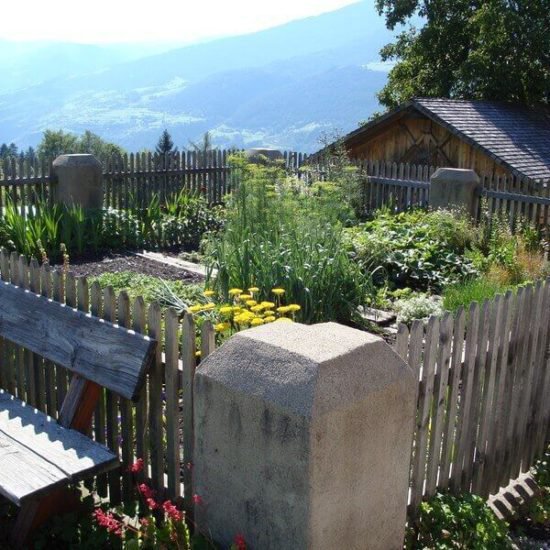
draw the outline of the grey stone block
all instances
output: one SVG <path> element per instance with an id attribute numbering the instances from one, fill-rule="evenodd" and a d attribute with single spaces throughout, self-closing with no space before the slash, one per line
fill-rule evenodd
<path id="1" fill-rule="evenodd" d="M 407 502 L 409 467 L 414 409 L 414 377 L 412 371 L 382 339 L 367 333 L 332 323 L 310 326 L 286 323 L 275 323 L 238 333 L 206 359 L 196 371 L 194 400 L 195 444 L 193 467 L 194 491 L 202 497 L 202 503 L 195 507 L 195 521 L 219 543 L 229 546 L 235 533 L 242 533 L 251 549 L 402 549 Z"/>
<path id="2" fill-rule="evenodd" d="M 53 170 L 55 182 L 53 189 L 54 200 L 59 203 L 67 205 L 78 205 L 88 209 L 98 209 L 103 207 L 102 171 L 101 163 L 91 154 L 70 154 L 57 157 L 53 163 Z"/>
<path id="3" fill-rule="evenodd" d="M 478 176 L 473 170 L 449 168 L 439 168 L 430 179 L 430 196 L 429 201 L 430 207 L 435 209 L 442 208 L 457 208 L 463 210 L 471 216 L 476 218 L 477 199 L 477 192 L 480 185 L 480 181 Z"/>

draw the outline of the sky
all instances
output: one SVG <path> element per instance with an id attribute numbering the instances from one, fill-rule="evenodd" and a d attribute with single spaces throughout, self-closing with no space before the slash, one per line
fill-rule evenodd
<path id="1" fill-rule="evenodd" d="M 23 2 L 3 2 L 1 18 L 6 24 L 0 25 L 0 39 L 23 41 L 47 41 L 89 43 L 152 42 L 189 43 L 222 36 L 248 33 L 282 24 L 289 21 L 334 10 L 353 3 L 358 0 L 279 0 L 272 2 L 261 0 L 205 0 L 201 1 L 177 0 L 157 0 L 153 2 L 136 2 L 132 0 L 94 0 L 90 3 L 79 0 L 27 0 Z"/>

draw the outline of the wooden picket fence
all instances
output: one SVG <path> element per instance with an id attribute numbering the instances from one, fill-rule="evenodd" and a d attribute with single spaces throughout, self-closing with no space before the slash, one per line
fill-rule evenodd
<path id="1" fill-rule="evenodd" d="M 494 493 L 527 470 L 541 454 L 550 437 L 550 282 L 549 278 L 481 304 L 472 303 L 467 311 L 430 318 L 426 325 L 421 321 L 413 321 L 410 330 L 404 325 L 399 326 L 396 350 L 409 364 L 418 378 L 417 411 L 413 441 L 410 483 L 410 514 L 413 518 L 421 501 L 434 495 L 436 491 L 450 489 L 456 492 L 472 492 L 484 497 Z"/>
<path id="2" fill-rule="evenodd" d="M 23 159 L 12 159 L 9 163 L 5 162 L 3 168 L 0 172 L 0 216 L 8 202 L 12 204 L 24 213 L 28 207 L 44 200 L 48 200 L 50 194 L 51 170 L 51 162 L 44 160 L 35 159 L 31 162 Z"/>
<path id="3" fill-rule="evenodd" d="M 148 153 L 134 153 L 115 156 L 101 160 L 103 167 L 104 207 L 119 209 L 142 209 L 149 205 L 155 194 L 162 201 L 183 190 L 193 194 L 201 195 L 211 204 L 219 204 L 227 194 L 231 193 L 235 183 L 235 173 L 228 160 L 230 155 L 236 150 L 213 150 L 208 152 L 194 151 L 186 151 L 163 155 Z M 50 161 L 36 159 L 32 161 L 12 159 L 0 172 L 0 215 L 9 201 L 23 213 L 31 207 L 51 197 L 52 170 Z M 285 150 L 283 154 L 283 163 L 288 171 L 297 174 L 307 158 L 307 154 Z"/>
<path id="4" fill-rule="evenodd" d="M 425 207 L 429 206 L 430 178 L 437 169 L 436 167 L 382 162 L 357 161 L 357 166 L 361 175 L 364 177 L 363 200 L 365 212 L 370 212 L 386 207 L 395 212 L 401 212 L 414 207 Z M 550 181 L 512 178 L 503 176 L 499 177 L 481 174 L 481 191 L 479 197 L 477 212 L 478 220 L 486 215 L 490 217 L 498 215 L 509 222 L 513 230 L 519 219 L 529 222 L 536 226 L 544 228 L 550 227 Z"/>
<path id="5" fill-rule="evenodd" d="M 108 496 L 113 503 L 132 500 L 134 495 L 131 477 L 126 468 L 138 458 L 144 459 L 146 476 L 160 496 L 177 499 L 182 498 L 187 510 L 191 510 L 191 462 L 193 444 L 192 393 L 194 373 L 197 365 L 195 324 L 191 315 L 187 314 L 180 320 L 174 310 L 162 311 L 158 303 L 145 304 L 144 299 L 138 296 L 131 304 L 126 291 L 116 296 L 111 287 L 101 289 L 97 282 L 89 286 L 86 278 L 52 269 L 46 264 L 39 266 L 36 260 L 29 262 L 22 256 L 0 249 L 0 278 L 64 304 L 150 336 L 159 342 L 157 354 L 139 401 L 136 407 L 130 402 L 104 389 L 94 419 L 92 437 L 118 453 L 122 461 L 122 468 L 96 478 L 96 488 L 100 496 Z M 68 372 L 26 350 L 0 340 L 0 387 L 56 419 L 69 384 Z M 216 336 L 211 324 L 208 320 L 201 327 L 201 356 L 205 359 L 214 349 Z"/>

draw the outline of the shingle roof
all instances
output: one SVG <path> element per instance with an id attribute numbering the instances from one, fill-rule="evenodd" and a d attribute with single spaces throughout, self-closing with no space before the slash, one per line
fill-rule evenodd
<path id="1" fill-rule="evenodd" d="M 412 100 L 411 104 L 426 115 L 473 145 L 482 149 L 486 153 L 518 175 L 536 179 L 550 179 L 550 108 L 542 106 L 534 107 L 504 102 L 453 100 L 447 99 L 419 98 Z"/>

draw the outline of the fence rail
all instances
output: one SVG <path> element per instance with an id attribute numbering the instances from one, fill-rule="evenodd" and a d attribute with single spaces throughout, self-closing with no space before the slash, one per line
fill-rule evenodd
<path id="1" fill-rule="evenodd" d="M 467 312 L 461 309 L 456 316 L 447 313 L 441 317 L 432 317 L 426 325 L 419 321 L 414 321 L 410 329 L 403 325 L 399 329 L 396 347 L 399 354 L 407 361 L 418 377 L 417 411 L 411 465 L 410 512 L 413 517 L 422 499 L 431 497 L 438 490 L 473 492 L 485 497 L 496 492 L 528 469 L 542 452 L 550 437 L 550 358 L 550 278 L 481 304 L 473 303 Z"/>

